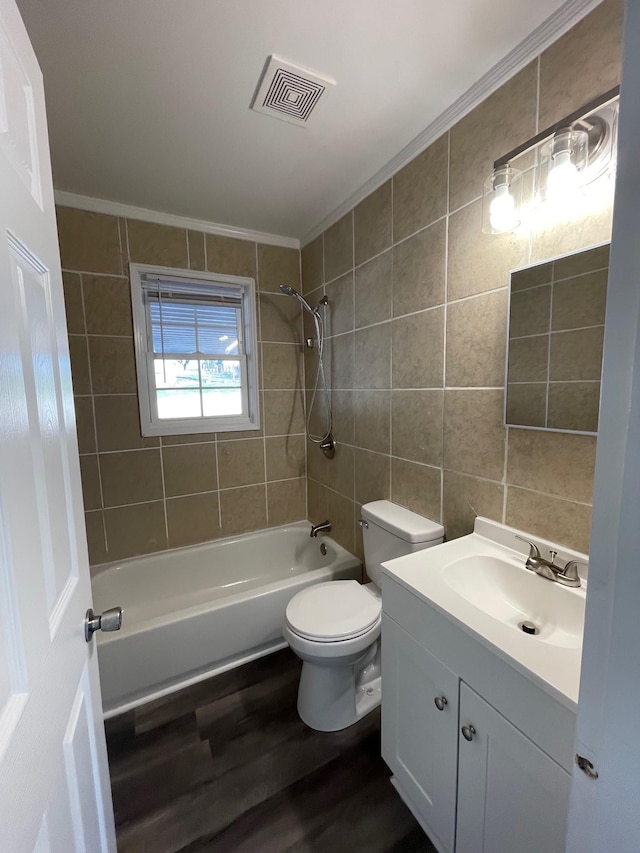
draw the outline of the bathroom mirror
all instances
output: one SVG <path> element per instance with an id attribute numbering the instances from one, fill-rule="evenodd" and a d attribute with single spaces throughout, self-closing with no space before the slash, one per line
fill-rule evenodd
<path id="1" fill-rule="evenodd" d="M 509 329 L 507 367 L 506 424 L 534 429 L 577 432 L 593 434 L 597 432 L 609 253 L 609 243 L 511 272 L 510 282 Z"/>

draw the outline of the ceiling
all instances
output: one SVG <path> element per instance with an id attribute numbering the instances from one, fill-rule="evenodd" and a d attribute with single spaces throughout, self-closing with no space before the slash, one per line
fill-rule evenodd
<path id="1" fill-rule="evenodd" d="M 71 0 L 17 0 L 44 73 L 55 189 L 237 227 L 301 239 L 368 181 L 471 86 L 563 4 L 561 0 L 392 0 Z M 274 54 L 334 79 L 337 84 L 303 128 L 251 111 L 249 106 L 269 54 Z"/>

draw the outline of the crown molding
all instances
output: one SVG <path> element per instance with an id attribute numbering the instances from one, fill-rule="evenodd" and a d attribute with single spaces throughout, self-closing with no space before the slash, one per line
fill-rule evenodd
<path id="1" fill-rule="evenodd" d="M 300 243 L 303 247 L 322 233 L 384 183 L 466 115 L 569 30 L 591 11 L 600 4 L 603 0 L 569 0 L 548 18 L 524 40 L 483 76 L 382 168 L 327 216 L 301 238 Z"/>
<path id="2" fill-rule="evenodd" d="M 56 190 L 54 194 L 56 204 L 92 212 L 100 213 L 209 233 L 217 235 L 258 242 L 264 244 L 296 249 L 300 249 L 300 241 L 295 238 L 276 235 L 264 232 L 245 229 L 147 209 L 127 204 Z"/>

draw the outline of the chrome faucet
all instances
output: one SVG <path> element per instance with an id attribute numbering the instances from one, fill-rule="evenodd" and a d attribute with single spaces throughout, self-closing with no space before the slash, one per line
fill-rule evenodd
<path id="1" fill-rule="evenodd" d="M 315 525 L 311 525 L 310 537 L 316 538 L 319 532 L 331 530 L 331 524 L 329 520 L 327 520 L 321 524 Z"/>
<path id="2" fill-rule="evenodd" d="M 569 560 L 563 568 L 555 564 L 555 559 L 558 551 L 550 550 L 551 560 L 543 558 L 536 544 L 517 534 L 516 538 L 529 544 L 530 552 L 525 564 L 527 569 L 553 582 L 557 582 L 576 589 L 582 585 L 578 570 L 581 561 Z"/>

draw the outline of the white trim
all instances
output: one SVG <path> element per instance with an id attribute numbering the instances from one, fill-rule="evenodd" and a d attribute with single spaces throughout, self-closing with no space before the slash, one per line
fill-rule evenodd
<path id="1" fill-rule="evenodd" d="M 305 246 L 337 221 L 389 179 L 511 78 L 601 3 L 603 0 L 569 0 L 545 21 L 443 112 L 380 170 L 300 239 L 300 246 Z"/>
<path id="2" fill-rule="evenodd" d="M 296 249 L 300 249 L 300 241 L 295 238 L 271 234 L 264 232 L 241 228 L 148 209 L 123 203 L 85 196 L 59 190 L 55 190 L 54 194 L 56 205 L 70 207 L 82 210 L 177 227 L 217 235 L 258 242 L 258 243 Z"/>

